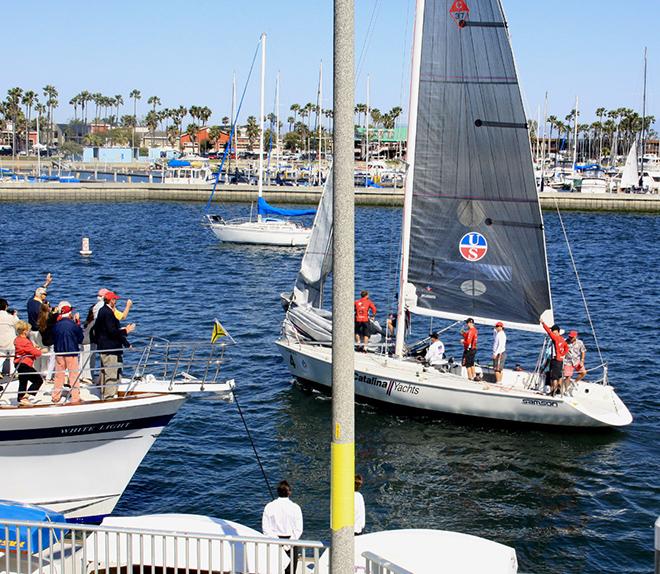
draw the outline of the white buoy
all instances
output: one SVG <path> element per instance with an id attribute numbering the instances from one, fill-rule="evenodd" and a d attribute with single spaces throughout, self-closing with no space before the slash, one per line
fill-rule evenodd
<path id="1" fill-rule="evenodd" d="M 87 237 L 83 237 L 82 240 L 81 248 L 80 253 L 82 256 L 90 256 L 92 253 L 90 246 L 89 238 Z"/>

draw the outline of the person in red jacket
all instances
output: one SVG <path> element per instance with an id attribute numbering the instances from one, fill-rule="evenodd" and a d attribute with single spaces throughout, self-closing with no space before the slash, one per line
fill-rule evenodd
<path id="1" fill-rule="evenodd" d="M 373 314 L 373 318 L 376 315 L 377 309 L 373 302 L 369 299 L 369 295 L 368 291 L 364 290 L 361 293 L 361 298 L 354 302 L 355 314 L 355 338 L 358 350 L 365 352 L 369 339 L 369 330 L 370 310 Z M 362 338 L 363 343 L 360 347 L 360 338 Z"/>
<path id="2" fill-rule="evenodd" d="M 14 360 L 18 374 L 19 386 L 17 398 L 20 406 L 28 406 L 32 405 L 31 398 L 35 396 L 37 391 L 43 383 L 43 380 L 39 373 L 34 369 L 34 360 L 42 355 L 42 351 L 35 346 L 29 338 L 30 328 L 30 324 L 24 321 L 17 321 L 16 328 L 17 336 L 14 342 L 15 352 L 15 358 Z M 31 384 L 28 390 L 27 387 L 29 381 Z"/>
<path id="3" fill-rule="evenodd" d="M 549 328 L 541 319 L 541 324 L 544 329 L 552 341 L 552 357 L 550 361 L 550 369 L 549 369 L 551 388 L 550 395 L 554 396 L 561 387 L 561 383 L 563 375 L 563 367 L 564 359 L 569 349 L 566 340 L 561 336 L 559 326 L 556 324 Z"/>
<path id="4" fill-rule="evenodd" d="M 478 337 L 478 331 L 475 326 L 473 318 L 468 318 L 466 321 L 467 330 L 461 330 L 462 340 L 464 350 L 462 360 L 462 364 L 467 370 L 467 376 L 469 380 L 475 380 L 476 376 L 475 366 L 475 361 Z"/>

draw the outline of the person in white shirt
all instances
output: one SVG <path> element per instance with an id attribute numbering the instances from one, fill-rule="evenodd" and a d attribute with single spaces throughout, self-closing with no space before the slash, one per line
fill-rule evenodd
<path id="1" fill-rule="evenodd" d="M 438 333 L 435 332 L 430 335 L 431 343 L 427 350 L 426 354 L 424 359 L 425 363 L 431 366 L 437 365 L 442 363 L 444 355 L 445 349 L 444 345 L 440 339 Z"/>
<path id="2" fill-rule="evenodd" d="M 299 505 L 290 500 L 292 489 L 287 481 L 283 480 L 278 485 L 277 490 L 278 498 L 272 501 L 265 506 L 262 517 L 262 531 L 267 537 L 275 538 L 297 540 L 301 537 L 303 530 L 303 517 L 301 509 Z M 297 559 L 297 554 L 293 546 L 287 553 L 291 561 L 285 572 L 287 574 L 296 571 Z"/>
<path id="3" fill-rule="evenodd" d="M 354 518 L 355 516 L 354 531 L 355 535 L 359 535 L 363 532 L 366 522 L 366 516 L 365 505 L 363 495 L 358 491 L 361 489 L 363 482 L 363 477 L 359 474 L 355 474 L 354 511 Z"/>
<path id="4" fill-rule="evenodd" d="M 12 357 L 14 353 L 14 341 L 16 337 L 16 325 L 19 320 L 18 316 L 15 310 L 10 313 L 8 309 L 8 303 L 6 299 L 0 298 L 0 360 L 1 376 L 7 376 L 12 374 L 13 370 L 13 362 Z"/>
<path id="5" fill-rule="evenodd" d="M 502 381 L 504 365 L 506 357 L 506 334 L 504 330 L 504 324 L 501 322 L 497 322 L 494 331 L 494 339 L 492 355 L 493 359 L 493 367 L 495 374 L 496 382 L 500 383 Z"/>

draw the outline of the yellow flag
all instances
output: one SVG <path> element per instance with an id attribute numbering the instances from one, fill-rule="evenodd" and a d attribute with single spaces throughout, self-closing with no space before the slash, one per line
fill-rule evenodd
<path id="1" fill-rule="evenodd" d="M 213 331 L 211 339 L 211 343 L 215 343 L 219 338 L 227 336 L 233 340 L 229 334 L 222 325 L 216 318 L 214 324 Z"/>

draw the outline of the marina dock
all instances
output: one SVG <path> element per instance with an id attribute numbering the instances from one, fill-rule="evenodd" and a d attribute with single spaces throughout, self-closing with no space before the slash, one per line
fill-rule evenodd
<path id="1" fill-rule="evenodd" d="M 146 184 L 116 183 L 110 182 L 50 183 L 0 182 L 0 202 L 47 201 L 104 201 L 117 202 L 153 200 L 162 201 L 207 201 L 211 190 L 209 185 Z M 660 196 L 645 194 L 595 194 L 559 192 L 544 192 L 539 196 L 542 209 L 554 209 L 557 204 L 561 210 L 574 211 L 630 212 L 660 213 Z M 322 187 L 304 187 L 264 186 L 264 195 L 267 201 L 275 203 L 313 205 L 319 203 Z M 403 207 L 402 189 L 375 189 L 355 188 L 355 204 L 361 206 Z M 257 185 L 232 185 L 218 184 L 213 202 L 228 202 L 251 203 L 257 201 Z"/>

